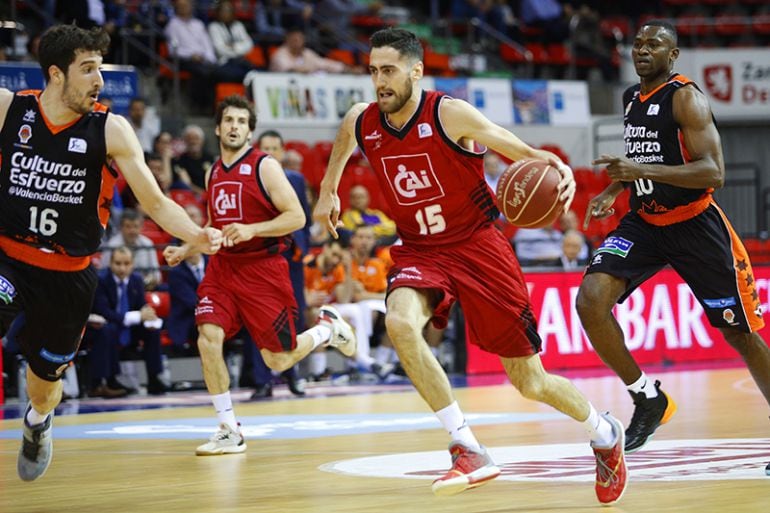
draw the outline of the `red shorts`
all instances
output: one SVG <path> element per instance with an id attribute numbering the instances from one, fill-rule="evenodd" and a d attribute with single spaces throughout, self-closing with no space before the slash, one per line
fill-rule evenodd
<path id="1" fill-rule="evenodd" d="M 446 326 L 449 308 L 455 300 L 459 300 L 473 341 L 484 350 L 505 357 L 522 357 L 540 352 L 541 340 L 537 332 L 536 320 L 532 312 L 525 280 L 511 245 L 497 229 L 491 227 L 477 232 L 465 243 L 441 247 L 392 246 L 391 254 L 394 264 L 389 276 L 389 292 L 400 287 L 438 290 L 441 294 L 440 302 L 435 308 L 432 319 L 435 326 L 439 328 Z"/>
<path id="2" fill-rule="evenodd" d="M 211 257 L 203 280 L 198 289 L 198 302 L 195 313 L 197 325 L 209 323 L 222 327 L 225 332 L 225 339 L 233 338 L 244 325 L 257 346 L 275 352 L 290 351 L 296 347 L 296 330 L 294 320 L 297 309 L 288 270 L 288 262 L 280 255 L 260 258 L 216 255 Z"/>

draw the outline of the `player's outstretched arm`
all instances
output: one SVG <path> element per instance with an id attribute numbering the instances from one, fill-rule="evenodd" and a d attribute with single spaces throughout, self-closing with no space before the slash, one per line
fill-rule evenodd
<path id="1" fill-rule="evenodd" d="M 367 103 L 357 103 L 348 111 L 337 132 L 326 172 L 320 186 L 319 198 L 313 211 L 313 219 L 321 224 L 331 233 L 334 238 L 338 238 L 337 228 L 343 226 L 339 220 L 340 210 L 340 203 L 337 191 L 345 165 L 357 145 L 355 130 L 356 120 L 367 107 Z"/>
<path id="2" fill-rule="evenodd" d="M 145 162 L 143 152 L 134 131 L 125 118 L 109 113 L 106 126 L 107 153 L 116 163 L 146 213 L 166 231 L 172 235 L 189 243 L 199 251 L 210 254 L 215 253 L 221 245 L 221 231 L 211 228 L 201 228 L 194 223 L 182 207 L 163 194 Z"/>
<path id="3" fill-rule="evenodd" d="M 305 225 L 305 215 L 296 193 L 287 178 L 280 164 L 272 158 L 264 158 L 261 163 L 258 171 L 260 179 L 273 203 L 280 213 L 274 218 L 267 221 L 249 224 L 233 223 L 223 226 L 224 245 L 229 246 L 250 240 L 255 237 L 277 237 L 286 235 L 301 228 Z"/>
<path id="4" fill-rule="evenodd" d="M 524 142 L 511 132 L 487 119 L 483 114 L 464 100 L 447 98 L 442 100 L 440 113 L 443 127 L 450 139 L 470 149 L 470 144 L 475 141 L 504 155 L 513 161 L 528 158 L 540 159 L 548 161 L 559 170 L 563 178 L 559 184 L 560 198 L 565 204 L 564 210 L 568 210 L 574 197 L 576 187 L 572 170 L 554 154 L 550 152 L 533 148 Z"/>

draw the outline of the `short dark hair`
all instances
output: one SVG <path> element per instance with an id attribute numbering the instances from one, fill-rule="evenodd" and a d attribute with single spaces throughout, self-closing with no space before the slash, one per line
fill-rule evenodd
<path id="1" fill-rule="evenodd" d="M 284 146 L 284 141 L 280 133 L 274 130 L 266 130 L 259 135 L 257 139 L 257 146 L 261 145 L 262 139 L 266 137 L 274 137 L 279 139 L 281 146 Z"/>
<path id="2" fill-rule="evenodd" d="M 127 221 L 143 221 L 144 217 L 139 211 L 131 208 L 125 208 L 122 213 L 120 219 L 120 225 Z"/>
<path id="3" fill-rule="evenodd" d="M 407 30 L 398 28 L 386 28 L 375 32 L 370 38 L 370 44 L 371 48 L 378 48 L 388 46 L 393 48 L 398 51 L 400 55 L 408 57 L 415 60 L 423 60 L 423 48 L 419 40 L 415 34 Z"/>
<path id="4" fill-rule="evenodd" d="M 666 20 L 660 19 L 652 19 L 643 23 L 640 28 L 647 26 L 656 27 L 660 27 L 671 35 L 674 45 L 674 46 L 678 46 L 678 36 L 677 31 L 674 25 L 670 22 Z"/>
<path id="5" fill-rule="evenodd" d="M 248 110 L 249 114 L 249 119 L 248 124 L 251 131 L 255 130 L 257 119 L 254 110 L 248 100 L 243 95 L 230 95 L 223 99 L 217 106 L 215 120 L 217 126 L 219 126 L 222 120 L 223 114 L 226 108 L 231 107 Z"/>
<path id="6" fill-rule="evenodd" d="M 38 51 L 39 61 L 45 80 L 50 81 L 49 70 L 50 66 L 55 65 L 66 74 L 69 66 L 75 61 L 77 52 L 88 51 L 98 52 L 103 55 L 108 52 L 110 40 L 109 36 L 102 28 L 94 28 L 90 30 L 86 30 L 73 25 L 56 25 L 45 31 L 41 37 Z"/>

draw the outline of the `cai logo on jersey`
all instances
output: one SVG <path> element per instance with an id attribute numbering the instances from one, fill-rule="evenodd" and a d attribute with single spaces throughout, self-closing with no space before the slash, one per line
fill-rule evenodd
<path id="1" fill-rule="evenodd" d="M 397 202 L 401 205 L 412 205 L 435 200 L 444 196 L 445 194 L 434 172 L 430 158 L 427 153 L 413 155 L 404 155 L 382 158 L 383 168 Z"/>
<path id="2" fill-rule="evenodd" d="M 728 103 L 732 100 L 733 86 L 732 67 L 728 64 L 718 64 L 704 67 L 703 72 L 705 85 L 708 92 L 714 99 L 719 101 Z"/>
<path id="3" fill-rule="evenodd" d="M 214 185 L 212 192 L 213 203 L 212 204 L 214 213 L 217 221 L 238 221 L 242 219 L 242 183 L 236 182 L 222 182 Z"/>

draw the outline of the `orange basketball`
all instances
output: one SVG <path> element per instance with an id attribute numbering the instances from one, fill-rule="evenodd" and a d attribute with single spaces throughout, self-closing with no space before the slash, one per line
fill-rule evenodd
<path id="1" fill-rule="evenodd" d="M 550 226 L 559 217 L 563 209 L 563 202 L 559 201 L 557 185 L 561 180 L 561 175 L 557 169 L 544 160 L 524 159 L 515 162 L 504 171 L 498 182 L 496 194 L 499 209 L 510 223 L 516 226 L 526 228 L 538 228 Z"/>

